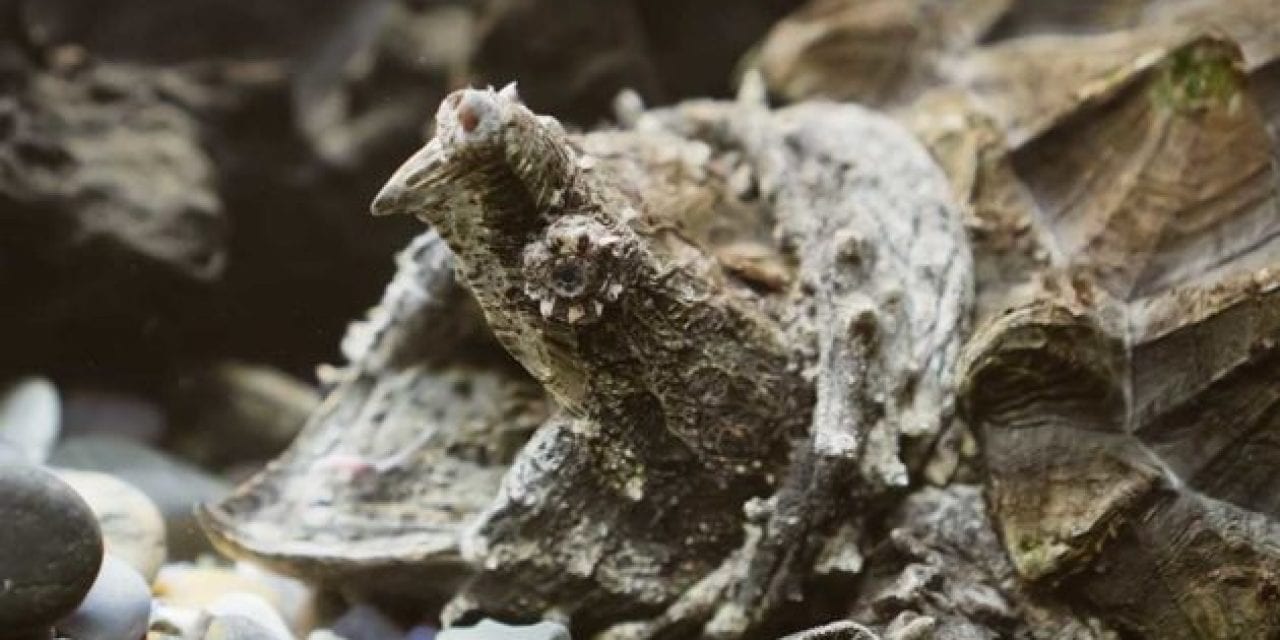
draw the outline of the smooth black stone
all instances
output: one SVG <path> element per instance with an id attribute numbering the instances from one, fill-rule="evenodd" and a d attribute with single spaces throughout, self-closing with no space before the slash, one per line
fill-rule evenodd
<path id="1" fill-rule="evenodd" d="M 0 465 L 0 551 L 0 631 L 20 639 L 49 627 L 78 606 L 94 582 L 103 558 L 103 541 L 96 518 L 90 508 L 76 492 L 50 472 L 38 466 L 7 461 Z"/>

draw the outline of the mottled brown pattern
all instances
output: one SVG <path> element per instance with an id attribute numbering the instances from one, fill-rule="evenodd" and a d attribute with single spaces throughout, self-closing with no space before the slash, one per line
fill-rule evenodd
<path id="1" fill-rule="evenodd" d="M 1006 548 L 1021 577 L 1082 598 L 1111 622 L 1143 638 L 1271 638 L 1280 632 L 1276 571 L 1280 564 L 1280 501 L 1276 500 L 1280 434 L 1280 350 L 1280 180 L 1271 139 L 1238 49 L 1227 41 L 1203 37 L 1171 50 L 1159 59 L 1112 81 L 1113 88 L 1017 148 L 1012 164 L 1033 199 L 1032 213 L 1055 262 L 1034 299 L 986 322 L 965 350 L 961 394 L 967 414 L 982 436 L 989 475 L 988 497 Z"/>

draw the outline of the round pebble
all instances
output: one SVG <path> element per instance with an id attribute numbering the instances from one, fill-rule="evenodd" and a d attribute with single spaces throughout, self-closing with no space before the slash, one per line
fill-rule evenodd
<path id="1" fill-rule="evenodd" d="M 210 624 L 202 640 L 293 640 L 292 636 L 280 636 L 270 629 L 251 618 L 235 615 L 216 617 Z"/>
<path id="2" fill-rule="evenodd" d="M 0 436 L 22 452 L 29 462 L 44 463 L 52 451 L 59 434 L 62 420 L 62 406 L 57 390 L 51 382 L 43 378 L 31 377 L 20 380 L 0 389 Z"/>
<path id="3" fill-rule="evenodd" d="M 106 552 L 127 563 L 140 573 L 148 584 L 154 581 L 166 557 L 166 534 L 164 520 L 157 506 L 140 490 L 125 482 L 108 474 L 69 470 L 57 470 L 58 476 L 79 493 L 96 515 L 105 541 Z"/>
<path id="4" fill-rule="evenodd" d="M 253 593 L 239 592 L 224 595 L 205 607 L 205 612 L 212 618 L 212 622 L 205 636 L 207 640 L 293 640 L 294 636 L 280 615 L 266 599 Z M 240 619 L 250 621 L 254 624 L 250 628 L 239 623 Z M 224 630 L 221 635 L 213 633 L 220 628 Z M 216 623 L 223 620 L 222 628 Z"/>
<path id="5" fill-rule="evenodd" d="M 77 609 L 56 625 L 60 634 L 78 640 L 132 640 L 144 638 L 149 624 L 152 603 L 150 589 L 139 573 L 127 563 L 107 553 L 103 560 L 101 570 L 91 590 Z"/>
<path id="6" fill-rule="evenodd" d="M 73 489 L 43 468 L 28 464 L 6 463 L 0 466 L 0 546 L 0 567 L 4 567 L 4 578 L 0 592 L 0 630 L 45 629 L 75 609 L 89 591 L 102 564 L 103 543 L 98 524 L 91 509 Z"/>

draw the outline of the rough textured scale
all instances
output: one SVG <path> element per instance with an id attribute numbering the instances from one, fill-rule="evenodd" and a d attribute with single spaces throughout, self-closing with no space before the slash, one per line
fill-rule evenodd
<path id="1" fill-rule="evenodd" d="M 1032 213 L 1056 263 L 1038 295 L 983 325 L 965 352 L 962 395 L 968 416 L 981 432 L 990 475 L 989 498 L 1008 552 L 1023 579 L 1059 585 L 1087 600 L 1110 621 L 1144 638 L 1269 638 L 1280 632 L 1280 533 L 1275 481 L 1280 331 L 1280 177 L 1264 112 L 1254 97 L 1241 53 L 1231 42 L 1200 37 L 1118 80 L 1106 96 L 1079 109 L 1015 151 L 1011 163 L 1034 201 Z"/>

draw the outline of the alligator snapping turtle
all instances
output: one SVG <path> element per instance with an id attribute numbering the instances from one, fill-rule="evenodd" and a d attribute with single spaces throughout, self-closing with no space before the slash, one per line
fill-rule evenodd
<path id="1" fill-rule="evenodd" d="M 1204 36 L 1111 79 L 1088 102 L 1015 149 L 1010 157 L 1055 268 L 1036 295 L 982 325 L 966 349 L 962 367 L 962 405 L 984 442 L 990 505 L 1007 551 L 1022 578 L 1080 598 L 1122 629 L 1149 638 L 1271 638 L 1280 633 L 1280 505 L 1276 481 L 1280 396 L 1280 184 L 1276 142 L 1268 133 L 1268 106 L 1256 102 L 1237 46 Z"/>
<path id="2" fill-rule="evenodd" d="M 452 607 L 520 617 L 557 611 L 587 630 L 623 622 L 605 634 L 626 637 L 694 623 L 710 635 L 737 635 L 757 625 L 787 599 L 795 599 L 827 532 L 856 513 L 853 496 L 907 485 L 909 473 L 899 456 L 899 437 L 929 440 L 949 412 L 950 377 L 970 299 L 969 256 L 944 176 L 912 137 L 889 120 L 853 106 L 807 105 L 775 112 L 748 104 L 697 102 L 644 115 L 633 130 L 567 136 L 552 119 L 531 114 L 510 91 L 465 90 L 449 96 L 436 116 L 437 136 L 394 175 L 373 204 L 376 213 L 413 213 L 431 223 L 457 255 L 459 270 L 499 341 L 542 384 L 560 408 L 517 457 L 498 497 L 463 540 L 465 552 L 483 567 Z"/>
<path id="3" fill-rule="evenodd" d="M 851 541 L 835 532 L 858 524 L 860 504 L 905 486 L 952 411 L 951 375 L 971 302 L 971 261 L 946 178 L 917 141 L 893 121 L 855 106 L 815 104 L 773 112 L 758 104 L 697 102 L 640 114 L 629 129 L 569 135 L 551 118 L 534 115 L 509 90 L 462 90 L 448 97 L 437 114 L 435 137 L 393 176 L 374 204 L 375 213 L 412 213 L 428 221 L 456 256 L 434 266 L 459 273 L 497 340 L 546 391 L 557 409 L 519 451 L 481 512 L 470 498 L 481 490 L 422 489 L 458 463 L 448 432 L 496 415 L 477 400 L 460 403 L 479 419 L 447 415 L 424 422 L 435 436 L 409 437 L 408 425 L 378 443 L 369 417 L 410 402 L 385 389 L 390 351 L 403 367 L 455 339 L 400 339 L 396 348 L 359 349 L 323 413 L 285 456 L 230 500 L 205 510 L 204 519 L 222 548 L 313 577 L 383 579 L 393 568 L 422 582 L 462 558 L 477 568 L 445 614 L 453 619 L 473 611 L 509 618 L 563 616 L 580 631 L 619 638 L 671 633 L 734 637 L 768 625 L 784 603 L 799 599 L 818 556 Z M 472 326 L 466 295 L 456 295 L 457 321 L 439 301 L 454 289 L 443 285 L 429 293 L 435 313 L 400 313 L 417 325 Z M 409 547 L 396 519 L 436 528 Z M 438 386 L 446 375 L 438 360 L 413 369 Z M 392 285 L 377 317 L 424 306 L 396 304 Z M 295 523 L 311 517 L 320 525 L 301 537 Z M 480 391 L 504 399 L 518 395 L 495 386 Z M 341 483 L 324 478 L 336 465 L 347 471 Z M 507 461 L 487 458 L 488 479 Z M 380 448 L 378 456 L 344 454 L 361 448 Z M 376 545 L 371 524 L 385 528 Z M 457 402 L 437 393 L 430 402 Z"/>
<path id="4" fill-rule="evenodd" d="M 442 105 L 436 138 L 396 174 L 376 203 L 378 213 L 416 213 L 435 227 L 408 251 L 379 311 L 348 337 L 351 359 L 314 424 L 284 459 L 204 518 L 224 548 L 322 579 L 457 594 L 448 615 L 559 616 L 602 638 L 764 635 L 784 603 L 816 596 L 807 581 L 867 536 L 861 513 L 917 472 L 949 408 L 950 369 L 968 309 L 971 265 L 939 173 L 897 127 L 856 107 L 813 104 L 773 112 L 748 104 L 699 102 L 637 115 L 625 130 L 572 135 L 520 105 L 513 92 L 463 91 Z M 961 403 L 984 445 L 990 509 L 1017 573 L 1034 586 L 1051 586 L 1140 637 L 1269 637 L 1277 633 L 1276 505 L 1271 477 L 1278 363 L 1276 143 L 1280 65 L 1260 22 L 1243 63 L 1231 44 L 1178 30 L 1011 42 L 972 53 L 959 67 L 967 88 L 936 87 L 899 113 L 926 136 L 979 223 L 1022 234 L 1013 260 L 979 255 L 983 327 L 963 358 Z M 863 580 L 861 620 L 898 615 L 901 579 L 878 591 Z M 1044 71 L 1077 63 L 1045 50 L 1093 51 L 1110 42 L 1074 74 Z M 1031 282 L 1032 298 L 1000 313 L 1008 284 Z M 921 583 L 912 597 L 937 605 L 948 589 Z M 1036 75 L 1062 79 L 1046 93 L 1025 88 Z M 879 549 L 913 545 L 891 534 Z M 528 373 L 508 367 L 505 348 Z"/>

